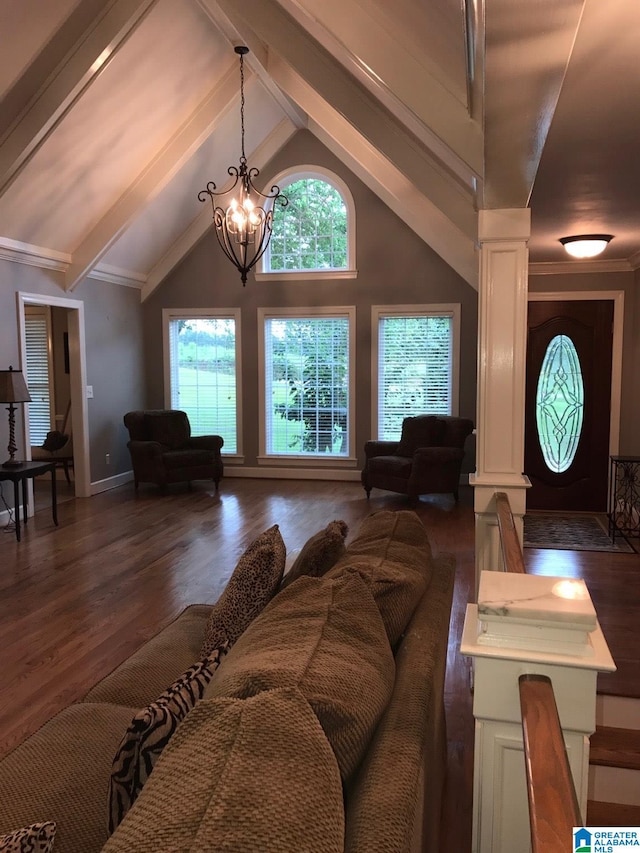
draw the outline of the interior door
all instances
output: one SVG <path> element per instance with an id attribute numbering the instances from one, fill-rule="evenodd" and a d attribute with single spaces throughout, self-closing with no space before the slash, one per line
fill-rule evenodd
<path id="1" fill-rule="evenodd" d="M 529 301 L 526 382 L 525 437 L 525 472 L 533 484 L 527 495 L 527 506 L 532 509 L 606 512 L 609 449 L 611 382 L 614 304 L 612 300 L 569 301 Z"/>

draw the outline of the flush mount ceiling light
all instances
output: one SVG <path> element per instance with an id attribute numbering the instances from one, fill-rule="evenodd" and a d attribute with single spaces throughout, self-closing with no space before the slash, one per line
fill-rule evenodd
<path id="1" fill-rule="evenodd" d="M 259 169 L 248 167 L 245 153 L 244 98 L 244 57 L 250 50 L 245 46 L 237 46 L 233 49 L 240 57 L 241 125 L 241 152 L 239 167 L 230 166 L 227 171 L 234 180 L 227 189 L 216 192 L 216 184 L 210 181 L 204 190 L 199 191 L 198 198 L 203 203 L 209 197 L 212 205 L 214 225 L 218 241 L 224 253 L 237 268 L 244 286 L 249 272 L 267 250 L 272 233 L 274 208 L 276 200 L 284 207 L 289 201 L 275 184 L 267 195 L 255 188 L 254 181 L 259 175 Z"/>
<path id="2" fill-rule="evenodd" d="M 572 236 L 559 239 L 561 243 L 569 255 L 578 258 L 592 258 L 602 253 L 605 249 L 609 242 L 613 239 L 612 235 L 600 234 L 590 234 L 586 235 Z"/>

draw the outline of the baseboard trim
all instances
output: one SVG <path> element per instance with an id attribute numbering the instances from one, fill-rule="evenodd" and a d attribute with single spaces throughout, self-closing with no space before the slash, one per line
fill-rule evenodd
<path id="1" fill-rule="evenodd" d="M 348 481 L 360 482 L 360 470 L 320 469 L 311 469 L 299 468 L 291 469 L 274 467 L 270 468 L 258 467 L 236 467 L 229 465 L 225 465 L 224 472 L 224 477 L 235 478 L 270 479 L 313 480 Z"/>
<path id="2" fill-rule="evenodd" d="M 129 482 L 133 481 L 133 471 L 132 470 L 98 481 L 92 482 L 90 485 L 90 492 L 92 496 L 118 487 L 124 485 Z"/>

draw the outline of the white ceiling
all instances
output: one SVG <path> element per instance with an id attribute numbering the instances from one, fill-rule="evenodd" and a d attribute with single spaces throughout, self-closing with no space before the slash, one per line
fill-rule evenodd
<path id="1" fill-rule="evenodd" d="M 531 262 L 540 269 L 567 267 L 558 238 L 574 233 L 605 232 L 615 236 L 597 268 L 634 269 L 640 265 L 639 190 L 637 111 L 640 100 L 640 64 L 637 60 L 640 6 L 635 0 L 469 0 L 322 0 L 36 0 L 3 0 L 0 10 L 0 94 L 0 257 L 64 270 L 68 291 L 87 275 L 141 287 L 144 299 L 210 226 L 210 214 L 196 197 L 209 179 L 220 183 L 239 155 L 239 71 L 233 43 L 247 43 L 246 146 L 249 163 L 261 168 L 300 127 L 312 132 L 474 287 L 477 208 L 532 206 Z"/>

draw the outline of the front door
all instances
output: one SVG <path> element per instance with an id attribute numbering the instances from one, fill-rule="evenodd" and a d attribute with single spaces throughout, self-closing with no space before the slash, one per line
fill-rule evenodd
<path id="1" fill-rule="evenodd" d="M 609 449 L 611 380 L 614 304 L 612 300 L 529 302 L 525 418 L 525 472 L 533 485 L 527 494 L 527 506 L 532 509 L 606 512 Z"/>

